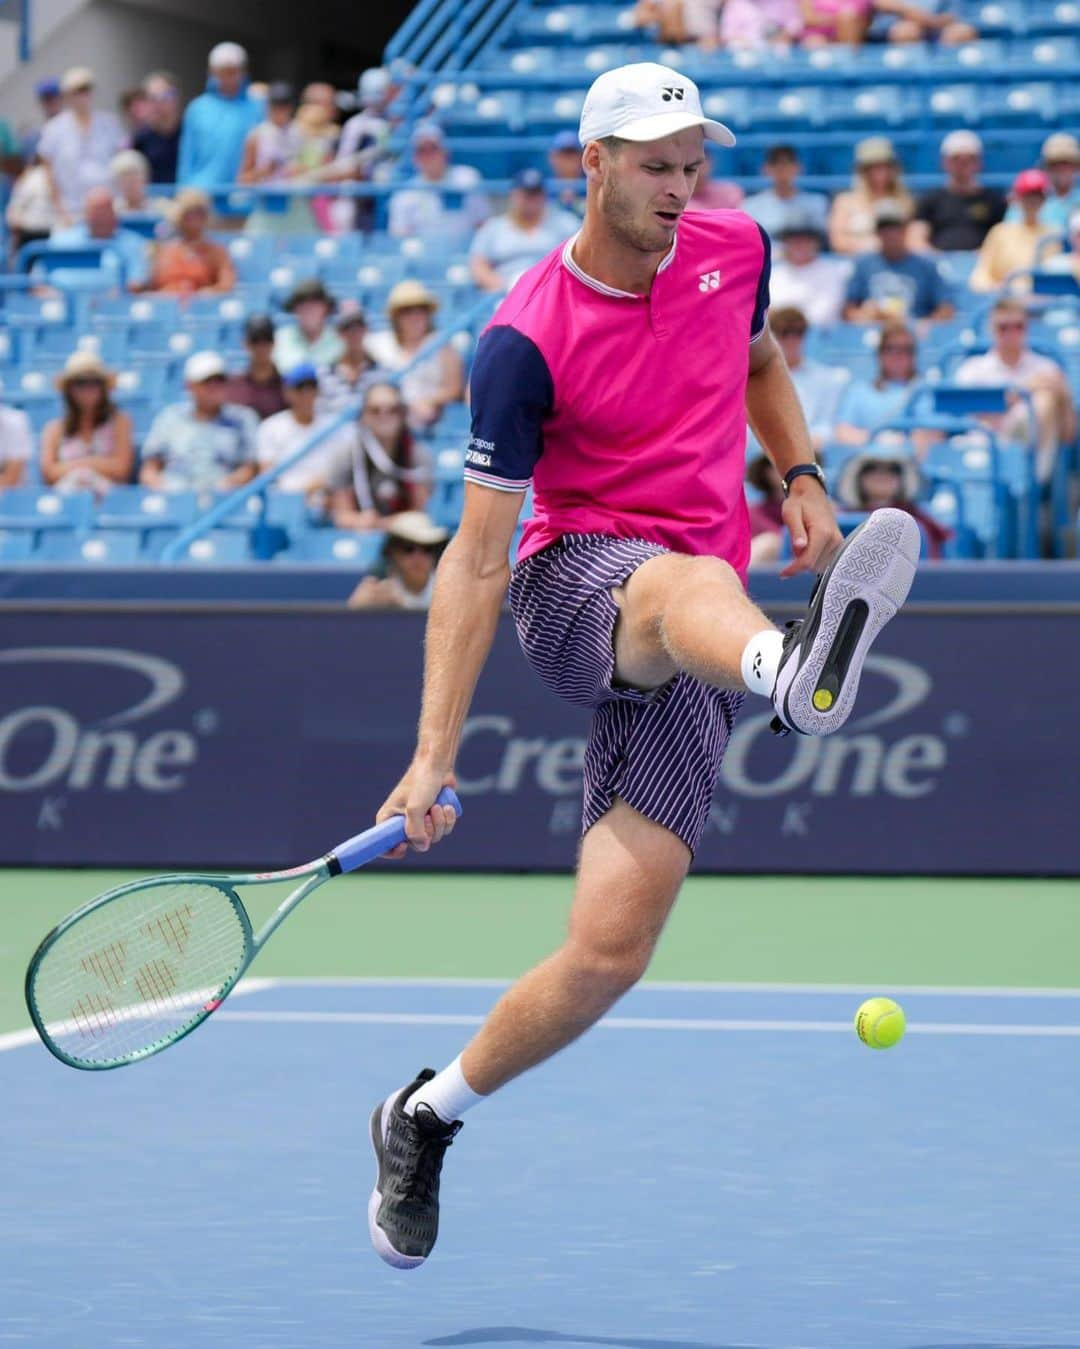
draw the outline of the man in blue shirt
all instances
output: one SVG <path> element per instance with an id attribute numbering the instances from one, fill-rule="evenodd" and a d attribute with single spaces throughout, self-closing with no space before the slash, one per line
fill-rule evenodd
<path id="1" fill-rule="evenodd" d="M 872 323 L 914 319 L 939 321 L 951 318 L 955 312 L 948 286 L 934 262 L 909 250 L 905 239 L 909 216 L 904 204 L 894 199 L 884 199 L 874 207 L 874 221 L 881 252 L 860 255 L 848 285 L 844 314 L 847 321 Z"/>
<path id="2" fill-rule="evenodd" d="M 474 281 L 481 290 L 496 292 L 506 290 L 522 273 L 579 230 L 580 222 L 576 216 L 546 200 L 544 175 L 536 168 L 526 168 L 515 174 L 506 214 L 490 218 L 476 232 L 470 250 L 470 267 Z"/>
<path id="3" fill-rule="evenodd" d="M 226 365 L 218 352 L 204 351 L 192 355 L 185 364 L 185 382 L 189 400 L 165 407 L 155 418 L 142 449 L 141 484 L 159 491 L 194 491 L 200 493 L 228 491 L 248 481 L 256 472 L 256 436 L 259 419 L 250 408 L 227 403 Z"/>
<path id="4" fill-rule="evenodd" d="M 83 220 L 79 224 L 54 231 L 49 240 L 50 247 L 59 249 L 105 245 L 100 268 L 115 275 L 117 287 L 132 290 L 142 289 L 149 277 L 149 245 L 147 240 L 137 232 L 121 228 L 117 219 L 111 189 L 105 186 L 93 188 L 86 194 L 83 205 Z"/>
<path id="5" fill-rule="evenodd" d="M 193 100 L 184 114 L 180 139 L 177 181 L 180 185 L 212 188 L 235 182 L 241 163 L 246 135 L 262 120 L 264 108 L 261 102 L 250 97 L 248 90 L 248 58 L 245 49 L 235 42 L 223 42 L 213 48 L 209 57 L 209 76 L 206 92 Z"/>
<path id="6" fill-rule="evenodd" d="M 797 153 L 791 145 L 774 145 L 767 151 L 764 163 L 764 172 L 772 181 L 772 187 L 747 197 L 741 207 L 763 227 L 773 240 L 795 220 L 811 225 L 822 235 L 827 235 L 829 200 L 825 194 L 804 191 L 798 187 L 798 179 L 803 169 Z"/>

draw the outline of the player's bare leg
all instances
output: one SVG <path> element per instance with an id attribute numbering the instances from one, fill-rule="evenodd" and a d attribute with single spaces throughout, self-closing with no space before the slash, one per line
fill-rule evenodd
<path id="1" fill-rule="evenodd" d="M 462 1056 L 463 1074 L 474 1091 L 485 1096 L 555 1054 L 587 1030 L 642 977 L 689 866 L 690 850 L 672 833 L 619 800 L 584 836 L 566 942 L 504 994 Z"/>
<path id="2" fill-rule="evenodd" d="M 815 587 L 805 618 L 782 635 L 747 597 L 733 568 L 719 559 L 665 554 L 646 560 L 616 593 L 621 612 L 615 640 L 617 677 L 633 687 L 654 688 L 681 670 L 718 688 L 740 687 L 769 698 L 778 716 L 773 729 L 816 735 L 832 734 L 844 724 L 853 708 L 865 657 L 873 640 L 905 601 L 916 571 L 921 540 L 915 521 L 903 511 L 876 510 L 844 543 Z"/>
<path id="3" fill-rule="evenodd" d="M 461 1124 L 453 1118 L 468 1105 L 555 1054 L 595 1023 L 643 974 L 690 864 L 690 850 L 677 836 L 619 800 L 584 836 L 566 940 L 559 950 L 515 983 L 495 1006 L 481 1030 L 451 1068 L 436 1076 L 428 1070 L 376 1108 L 370 1124 L 378 1171 L 368 1208 L 369 1231 L 376 1251 L 384 1261 L 400 1269 L 416 1268 L 430 1255 L 438 1234 L 438 1190 L 443 1155 Z"/>

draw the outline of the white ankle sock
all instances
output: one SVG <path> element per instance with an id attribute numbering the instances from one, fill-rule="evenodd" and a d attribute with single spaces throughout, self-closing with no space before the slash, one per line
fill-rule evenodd
<path id="1" fill-rule="evenodd" d="M 405 1103 L 404 1110 L 406 1114 L 413 1115 L 418 1104 L 423 1103 L 433 1110 L 443 1122 L 449 1124 L 460 1118 L 466 1111 L 485 1098 L 471 1089 L 464 1076 L 459 1055 L 453 1062 L 415 1092 Z"/>
<path id="2" fill-rule="evenodd" d="M 749 691 L 770 698 L 775 684 L 782 653 L 783 636 L 776 628 L 770 628 L 756 635 L 747 643 L 741 658 L 741 673 L 743 681 Z"/>

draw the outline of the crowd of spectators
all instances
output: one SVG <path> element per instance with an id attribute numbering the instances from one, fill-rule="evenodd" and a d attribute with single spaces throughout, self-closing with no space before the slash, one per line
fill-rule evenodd
<path id="1" fill-rule="evenodd" d="M 631 12 L 634 25 L 655 30 L 660 42 L 678 45 L 693 43 L 705 53 L 724 48 L 739 50 L 784 49 L 796 46 L 815 48 L 831 44 L 858 46 L 871 39 L 900 43 L 935 41 L 953 45 L 971 41 L 977 36 L 976 28 L 952 15 L 939 0 L 928 0 L 920 6 L 903 0 L 639 0 Z"/>
<path id="2" fill-rule="evenodd" d="M 14 178 L 6 213 L 12 257 L 28 242 L 59 249 L 99 245 L 121 291 L 190 297 L 228 295 L 237 285 L 226 233 L 285 235 L 372 227 L 372 201 L 335 195 L 330 185 L 393 176 L 385 227 L 393 238 L 436 238 L 467 256 L 472 284 L 496 295 L 578 228 L 583 205 L 581 154 L 575 132 L 557 134 L 544 162 L 515 173 L 504 206 L 492 199 L 476 167 L 455 160 L 438 121 L 416 124 L 400 164 L 389 159 L 393 79 L 384 69 L 363 72 L 351 117 L 331 84 L 253 83 L 243 47 L 224 41 L 209 54 L 207 87 L 186 105 L 176 77 L 156 70 L 124 99 L 122 118 L 98 106 L 93 72 L 82 66 L 38 85 L 39 118 L 17 137 L 0 121 L 0 171 Z M 768 186 L 749 195 L 703 168 L 693 205 L 701 209 L 740 207 L 756 219 L 773 243 L 771 324 L 788 362 L 818 451 L 835 444 L 867 451 L 847 464 L 840 497 L 854 509 L 906 498 L 914 511 L 919 465 L 899 466 L 870 439 L 875 427 L 899 415 L 920 378 L 920 343 L 957 313 L 957 284 L 1002 300 L 991 317 L 992 348 L 961 363 L 958 383 L 1006 385 L 1016 391 L 1006 412 L 983 419 L 996 433 L 1034 446 L 1040 480 L 1047 481 L 1060 445 L 1076 438 L 1076 411 L 1061 366 L 1029 348 L 1028 272 L 1037 265 L 1080 274 L 1080 141 L 1064 131 L 1046 137 L 1039 164 L 1019 173 L 1007 194 L 985 184 L 983 142 L 966 128 L 943 137 L 940 185 L 915 195 L 892 141 L 876 134 L 855 144 L 849 185 L 832 197 L 805 187 L 799 150 L 786 142 L 767 149 L 760 168 Z M 278 487 L 307 495 L 313 513 L 343 529 L 367 529 L 422 511 L 431 491 L 432 462 L 423 442 L 449 406 L 466 397 L 465 367 L 453 344 L 416 359 L 436 329 L 441 298 L 420 279 L 404 279 L 390 289 L 383 313 L 368 313 L 313 276 L 299 279 L 283 304 L 287 320 L 257 313 L 245 325 L 246 366 L 230 370 L 219 351 L 198 351 L 185 364 L 185 399 L 159 410 L 141 448 L 139 481 L 162 491 L 223 491 L 282 461 L 359 399 L 363 411 L 280 478 Z M 974 34 L 939 5 L 847 0 L 640 0 L 634 16 L 670 40 L 739 47 L 865 40 L 967 42 Z M 104 488 L 130 479 L 136 464 L 131 422 L 112 400 L 116 375 L 89 353 L 79 352 L 58 377 L 65 413 L 43 429 L 38 450 L 42 478 L 56 488 Z M 811 337 L 843 321 L 875 330 L 877 374 L 866 381 L 806 354 Z M 386 545 L 399 596 L 424 592 L 421 558 L 433 559 L 444 541 L 413 521 L 412 533 Z M 779 523 L 779 487 L 765 460 L 751 460 L 758 560 L 773 555 Z M 0 406 L 0 486 L 17 484 L 34 450 L 25 417 Z M 968 282 L 947 276 L 940 263 L 951 254 L 977 254 Z M 281 189 L 238 207 L 222 190 L 232 184 Z M 327 193 L 291 194 L 294 185 L 327 185 Z M 944 540 L 926 524 L 933 551 Z M 372 603 L 370 587 L 353 602 Z"/>

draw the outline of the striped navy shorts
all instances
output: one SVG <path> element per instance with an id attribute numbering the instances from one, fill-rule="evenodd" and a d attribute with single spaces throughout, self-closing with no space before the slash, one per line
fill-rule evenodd
<path id="1" fill-rule="evenodd" d="M 616 796 L 678 836 L 693 853 L 697 849 L 709 812 L 722 759 L 743 694 L 735 690 L 717 690 L 684 673 L 652 692 L 637 690 L 614 683 L 614 632 L 619 610 L 612 594 L 646 560 L 669 551 L 659 545 L 592 534 L 570 535 L 515 565 L 510 585 L 510 600 L 520 642 L 527 658 L 544 683 L 567 701 L 593 710 L 584 766 L 583 834 L 610 809 Z"/>

